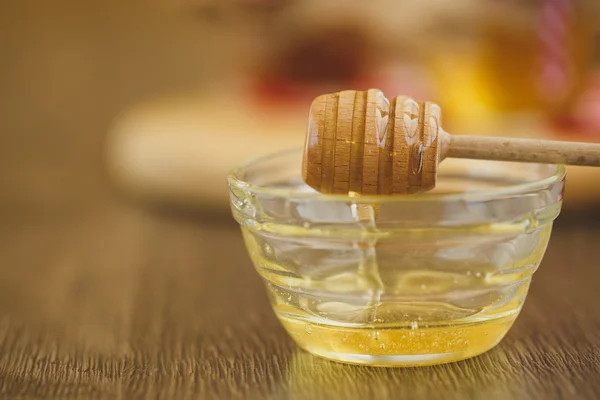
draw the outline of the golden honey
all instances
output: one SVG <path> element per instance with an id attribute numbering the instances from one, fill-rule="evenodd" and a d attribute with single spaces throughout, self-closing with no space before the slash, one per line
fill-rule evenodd
<path id="1" fill-rule="evenodd" d="M 515 309 L 513 313 L 503 317 L 479 322 L 443 321 L 419 325 L 416 321 L 407 326 L 391 327 L 380 327 L 376 325 L 360 328 L 333 327 L 300 321 L 285 317 L 280 317 L 281 322 L 299 346 L 317 355 L 344 362 L 377 366 L 386 366 L 390 365 L 417 366 L 437 364 L 457 361 L 478 355 L 490 349 L 500 342 L 512 325 L 519 310 Z M 275 312 L 282 313 L 284 309 L 278 308 Z"/>

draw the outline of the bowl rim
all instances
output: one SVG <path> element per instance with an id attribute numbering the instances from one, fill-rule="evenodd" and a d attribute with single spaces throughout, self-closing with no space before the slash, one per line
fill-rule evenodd
<path id="1" fill-rule="evenodd" d="M 228 184 L 247 193 L 251 193 L 255 195 L 265 195 L 303 200 L 316 200 L 326 202 L 356 202 L 373 204 L 374 203 L 408 203 L 428 201 L 481 201 L 498 199 L 512 196 L 538 192 L 545 189 L 554 184 L 566 180 L 566 167 L 561 164 L 545 164 L 556 166 L 555 171 L 549 176 L 535 181 L 517 184 L 495 189 L 468 192 L 452 193 L 432 193 L 381 195 L 367 195 L 353 196 L 346 194 L 323 194 L 317 191 L 303 192 L 291 189 L 274 188 L 250 183 L 238 177 L 242 171 L 254 165 L 279 157 L 298 152 L 302 152 L 303 148 L 293 148 L 285 150 L 274 152 L 268 154 L 250 158 L 231 169 L 227 176 Z M 536 165 L 545 165 L 541 164 L 532 163 Z"/>

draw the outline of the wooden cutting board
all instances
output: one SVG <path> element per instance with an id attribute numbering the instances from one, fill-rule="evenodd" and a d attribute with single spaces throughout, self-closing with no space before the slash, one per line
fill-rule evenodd
<path id="1" fill-rule="evenodd" d="M 228 205 L 226 174 L 237 164 L 249 158 L 303 145 L 309 104 L 300 104 L 295 107 L 277 108 L 262 106 L 231 96 L 191 96 L 158 100 L 140 105 L 126 112 L 116 120 L 108 136 L 106 158 L 108 171 L 113 181 L 122 192 L 142 200 L 186 207 L 227 209 Z M 573 207 L 598 203 L 600 199 L 600 168 L 569 167 L 565 207 Z"/>

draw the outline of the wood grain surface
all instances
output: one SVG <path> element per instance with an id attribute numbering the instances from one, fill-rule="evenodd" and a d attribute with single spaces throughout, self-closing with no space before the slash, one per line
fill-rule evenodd
<path id="1" fill-rule="evenodd" d="M 466 135 L 454 135 L 444 134 L 445 138 L 442 142 L 448 149 L 441 150 L 449 157 L 482 159 L 487 160 L 513 161 L 543 163 L 557 163 L 569 165 L 588 166 L 600 166 L 600 143 L 554 141 L 537 139 L 498 137 L 485 137 Z"/>
<path id="2" fill-rule="evenodd" d="M 263 287 L 247 256 L 238 230 L 228 216 L 211 217 L 144 210 L 117 202 L 107 202 L 88 215 L 37 217 L 17 224 L 3 224 L 0 231 L 0 394 L 7 397 L 54 398 L 245 398 L 302 399 L 325 398 L 396 398 L 427 399 L 494 398 L 594 399 L 600 397 L 600 304 L 598 300 L 600 230 L 566 214 L 556 230 L 546 257 L 535 277 L 524 310 L 507 337 L 492 351 L 474 359 L 438 367 L 403 369 L 368 368 L 338 364 L 314 357 L 295 347 L 272 313 Z"/>
<path id="3" fill-rule="evenodd" d="M 25 1 L 3 2 L 0 9 L 0 41 L 4 52 L 0 70 L 0 121 L 0 276 L 0 398 L 161 399 L 317 399 L 321 398 L 440 399 L 600 399 L 600 262 L 600 214 L 597 209 L 565 213 L 558 222 L 547 256 L 535 276 L 524 310 L 505 340 L 491 352 L 470 360 L 444 366 L 414 369 L 383 369 L 349 366 L 318 359 L 296 348 L 275 319 L 261 283 L 246 254 L 238 228 L 229 215 L 211 210 L 198 214 L 144 208 L 113 195 L 102 174 L 103 138 L 113 118 L 131 102 L 139 101 L 156 92 L 190 86 L 206 61 L 194 30 L 179 19 L 170 19 L 158 1 L 123 2 L 115 0 L 97 3 L 60 0 L 30 8 Z"/>
<path id="4" fill-rule="evenodd" d="M 415 193 L 431 190 L 435 187 L 439 154 L 438 139 L 442 134 L 450 140 L 450 136 L 440 130 L 440 106 L 430 102 L 418 102 L 406 96 L 399 96 L 388 99 L 378 88 L 364 91 L 347 90 L 318 96 L 311 104 L 302 165 L 302 177 L 309 186 L 323 193 L 355 193 L 369 195 L 377 194 L 381 195 Z"/>

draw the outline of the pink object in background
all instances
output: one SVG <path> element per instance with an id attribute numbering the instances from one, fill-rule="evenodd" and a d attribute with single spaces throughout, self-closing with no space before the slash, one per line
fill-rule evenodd
<path id="1" fill-rule="evenodd" d="M 561 99 L 568 94 L 572 74 L 568 50 L 569 24 L 572 9 L 571 0 L 543 0 L 543 4 L 540 11 L 540 21 L 539 36 L 541 48 L 540 65 L 541 70 L 539 75 L 538 88 L 541 95 L 552 102 L 557 99 Z"/>
<path id="2" fill-rule="evenodd" d="M 570 140 L 585 140 L 600 141 L 600 73 L 598 73 L 590 80 L 590 84 L 588 88 L 581 96 L 570 114 L 562 116 L 554 120 L 554 126 L 559 136 L 566 136 Z"/>

